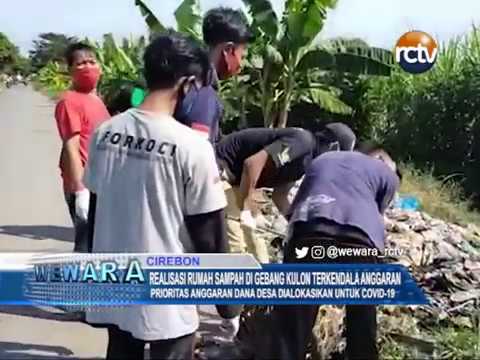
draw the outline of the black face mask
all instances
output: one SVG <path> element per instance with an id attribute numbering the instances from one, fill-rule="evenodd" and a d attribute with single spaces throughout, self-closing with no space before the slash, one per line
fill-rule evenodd
<path id="1" fill-rule="evenodd" d="M 180 87 L 177 99 L 177 101 L 174 113 L 174 118 L 181 122 L 183 122 L 187 119 L 191 112 L 194 103 L 197 96 L 198 90 L 196 83 L 190 79 L 191 85 L 186 93 L 184 90 L 185 86 L 189 81 L 187 78 Z"/>

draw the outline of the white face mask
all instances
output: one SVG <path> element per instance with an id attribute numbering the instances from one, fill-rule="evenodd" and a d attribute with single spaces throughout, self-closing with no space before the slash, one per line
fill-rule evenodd
<path id="1" fill-rule="evenodd" d="M 339 141 L 334 141 L 336 142 L 331 142 L 328 146 L 328 151 L 340 151 L 341 149 Z"/>
<path id="2" fill-rule="evenodd" d="M 331 142 L 328 146 L 328 151 L 342 151 L 340 143 L 337 139 L 337 141 Z M 353 151 L 353 150 L 355 146 L 355 141 L 352 141 L 352 142 L 349 149 L 344 149 L 347 151 Z"/>
<path id="3" fill-rule="evenodd" d="M 356 143 L 356 141 L 353 141 L 349 150 L 349 151 L 353 151 L 355 147 Z"/>

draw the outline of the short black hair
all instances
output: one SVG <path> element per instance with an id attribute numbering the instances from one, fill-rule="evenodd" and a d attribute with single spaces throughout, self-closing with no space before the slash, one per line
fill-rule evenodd
<path id="1" fill-rule="evenodd" d="M 75 54 L 78 51 L 83 51 L 90 52 L 94 54 L 96 53 L 94 47 L 86 43 L 82 42 L 78 42 L 72 44 L 67 47 L 65 54 L 65 59 L 69 67 L 73 65 Z"/>
<path id="2" fill-rule="evenodd" d="M 358 142 L 355 147 L 355 151 L 357 151 L 367 155 L 369 155 L 375 152 L 377 152 L 383 149 L 381 145 L 375 142 L 369 141 L 365 141 L 363 142 Z"/>
<path id="3" fill-rule="evenodd" d="M 149 44 L 144 54 L 144 72 L 147 88 L 150 90 L 158 90 L 171 88 L 177 83 L 179 79 L 185 76 L 194 76 L 204 82 L 207 76 L 210 66 L 207 52 L 201 46 L 198 42 L 186 36 L 172 30 L 170 30 L 165 33 L 158 36 Z"/>
<path id="4" fill-rule="evenodd" d="M 368 141 L 364 142 L 362 142 L 357 144 L 355 150 L 356 151 L 360 152 L 367 155 L 370 155 L 377 152 L 385 152 L 385 151 L 382 146 L 379 143 Z M 397 163 L 396 166 L 396 174 L 400 181 L 401 183 L 403 176 L 403 174 Z"/>
<path id="5" fill-rule="evenodd" d="M 131 100 L 132 94 L 136 86 L 133 82 L 126 81 L 117 85 L 114 90 L 104 96 L 104 100 L 107 106 L 108 111 L 112 116 L 118 113 L 121 113 L 131 108 L 132 107 Z"/>
<path id="6" fill-rule="evenodd" d="M 220 7 L 209 10 L 206 14 L 203 21 L 203 35 L 204 41 L 208 46 L 213 47 L 221 43 L 228 42 L 232 42 L 236 44 L 245 44 L 253 40 L 253 36 L 249 28 L 248 21 L 244 13 L 240 10 L 236 10 L 229 8 Z"/>

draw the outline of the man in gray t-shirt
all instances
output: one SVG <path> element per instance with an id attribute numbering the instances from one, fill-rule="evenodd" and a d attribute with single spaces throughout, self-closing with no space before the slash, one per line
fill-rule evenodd
<path id="1" fill-rule="evenodd" d="M 212 145 L 193 130 L 175 120 L 172 115 L 176 102 L 188 87 L 193 86 L 209 69 L 208 57 L 199 47 L 180 34 L 173 33 L 157 37 L 146 50 L 144 57 L 146 78 L 150 93 L 138 109 L 131 109 L 102 124 L 93 135 L 85 176 L 85 184 L 92 194 L 93 201 L 90 206 L 89 221 L 93 230 L 93 252 L 124 253 L 212 253 L 229 251 L 224 234 L 224 209 L 226 201 L 219 175 Z M 142 358 L 144 343 L 150 342 L 151 358 L 190 359 L 193 355 L 194 336 L 199 324 L 196 305 L 159 305 L 151 306 L 139 305 L 87 313 L 87 321 L 93 324 L 109 324 L 108 359 L 125 358 Z M 231 318 L 239 314 L 224 312 L 224 317 Z"/>

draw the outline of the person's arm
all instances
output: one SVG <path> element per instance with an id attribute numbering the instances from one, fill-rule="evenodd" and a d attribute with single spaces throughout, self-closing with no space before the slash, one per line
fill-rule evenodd
<path id="1" fill-rule="evenodd" d="M 68 100 L 61 100 L 57 105 L 55 111 L 55 117 L 59 134 L 62 140 L 62 159 L 64 166 L 65 175 L 72 183 L 74 188 L 72 189 L 74 192 L 82 190 L 84 187 L 82 182 L 83 172 L 83 167 L 80 155 L 80 142 L 81 120 L 81 115 L 75 104 Z"/>
<path id="2" fill-rule="evenodd" d="M 305 130 L 301 129 L 291 128 L 287 134 L 266 147 L 261 151 L 246 160 L 244 165 L 240 187 L 241 195 L 241 200 L 246 199 L 247 205 L 256 188 L 258 180 L 261 184 L 272 181 L 279 169 L 288 164 L 311 154 L 314 145 L 312 135 Z M 276 191 L 274 201 L 281 212 L 285 215 L 290 204 L 287 196 L 290 189 L 293 185 L 289 183 L 281 186 Z M 276 179 L 277 184 L 279 179 Z M 259 180 L 261 174 L 261 179 Z"/>
<path id="3" fill-rule="evenodd" d="M 204 253 L 229 253 L 229 248 L 225 229 L 225 215 L 223 210 L 226 205 L 226 200 L 215 159 L 213 149 L 210 145 L 204 149 L 198 149 L 195 154 L 192 154 L 192 160 L 185 172 L 187 176 L 185 189 L 186 193 L 185 199 L 189 199 L 186 205 L 185 223 L 190 236 L 197 252 Z M 217 312 L 224 319 L 230 319 L 237 318 L 240 314 L 242 307 L 238 305 L 216 305 Z"/>
<path id="4" fill-rule="evenodd" d="M 196 246 L 196 251 L 200 253 L 229 253 L 229 246 L 226 234 L 225 219 L 225 214 L 223 208 L 209 213 L 187 216 L 185 220 L 189 234 L 193 242 Z M 221 318 L 229 320 L 237 318 L 241 313 L 243 306 L 241 305 L 216 305 L 217 312 Z"/>
<path id="5" fill-rule="evenodd" d="M 186 178 L 184 179 L 185 193 L 185 212 L 184 214 L 185 224 L 190 235 L 196 251 L 204 253 L 207 252 L 227 252 L 229 251 L 225 238 L 224 209 L 226 205 L 226 198 L 220 178 L 212 146 L 205 140 L 200 140 L 201 143 L 194 144 L 185 165 L 184 173 Z"/>
<path id="6" fill-rule="evenodd" d="M 220 209 L 208 213 L 186 216 L 185 220 L 186 226 L 192 241 L 195 245 L 196 252 L 201 253 L 229 253 L 229 247 L 226 234 L 224 209 Z"/>
<path id="7" fill-rule="evenodd" d="M 223 208 L 209 213 L 187 216 L 185 220 L 188 231 L 191 238 L 196 247 L 196 251 L 200 253 L 229 253 L 229 246 L 226 234 L 225 219 L 225 214 Z M 216 305 L 217 313 L 224 319 L 233 319 L 239 316 L 242 309 L 242 305 Z"/>
<path id="8" fill-rule="evenodd" d="M 92 254 L 93 246 L 94 233 L 95 221 L 96 207 L 97 197 L 95 193 L 91 193 L 90 195 L 90 199 L 88 215 L 88 221 L 87 219 L 88 225 L 88 252 Z"/>
<path id="9" fill-rule="evenodd" d="M 95 221 L 97 205 L 97 195 L 98 191 L 96 175 L 97 155 L 96 150 L 96 146 L 97 132 L 95 132 L 92 137 L 92 140 L 89 146 L 89 158 L 86 164 L 83 181 L 87 190 L 90 192 L 87 221 L 88 229 L 87 235 L 88 251 L 90 254 L 93 250 L 93 245 L 95 225 Z"/>
<path id="10" fill-rule="evenodd" d="M 295 182 L 290 182 L 274 188 L 272 196 L 272 200 L 283 216 L 286 217 L 291 204 L 289 200 L 289 194 L 291 190 L 295 184 Z"/>
<path id="11" fill-rule="evenodd" d="M 243 166 L 240 184 L 240 198 L 241 210 L 254 210 L 254 201 L 253 196 L 259 179 L 269 159 L 269 155 L 267 151 L 261 149 L 261 151 L 251 156 L 244 161 Z"/>
<path id="12" fill-rule="evenodd" d="M 80 152 L 80 135 L 74 135 L 65 141 L 63 145 L 63 160 L 65 176 L 72 182 L 73 190 L 75 192 L 85 189 L 82 180 L 84 171 L 81 159 Z"/>

